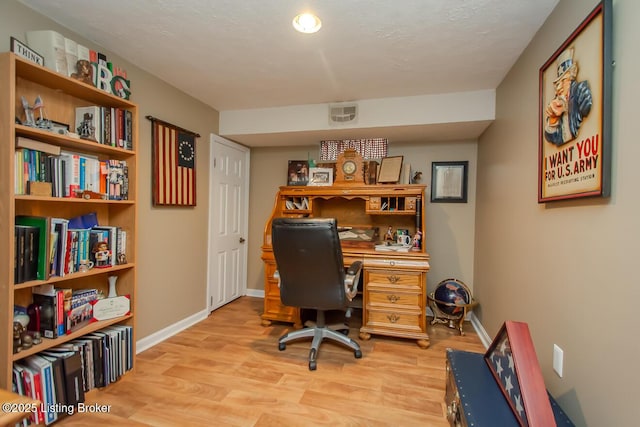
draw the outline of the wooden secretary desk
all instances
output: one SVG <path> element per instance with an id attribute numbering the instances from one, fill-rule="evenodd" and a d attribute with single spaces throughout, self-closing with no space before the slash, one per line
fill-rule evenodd
<path id="1" fill-rule="evenodd" d="M 277 279 L 273 275 L 277 269 L 271 245 L 271 221 L 277 217 L 326 217 L 337 218 L 339 229 L 352 233 L 340 233 L 345 266 L 357 260 L 363 261 L 363 276 L 361 300 L 363 317 L 360 338 L 366 340 L 375 334 L 414 339 L 421 348 L 429 347 L 426 313 L 426 275 L 429 269 L 429 256 L 425 249 L 425 186 L 380 184 L 376 185 L 350 185 L 326 186 L 285 186 L 279 188 L 271 216 L 265 226 L 262 254 L 265 273 L 265 294 L 262 324 L 267 327 L 272 321 L 289 322 L 301 328 L 301 322 L 299 309 L 281 304 Z M 393 231 L 408 230 L 410 236 L 414 236 L 418 230 L 422 232 L 421 247 L 416 250 L 401 251 L 376 249 L 376 244 L 383 240 L 385 234 L 390 227 Z"/>

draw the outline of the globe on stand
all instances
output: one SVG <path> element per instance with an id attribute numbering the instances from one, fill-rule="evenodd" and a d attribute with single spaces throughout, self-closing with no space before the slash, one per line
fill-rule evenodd
<path id="1" fill-rule="evenodd" d="M 435 315 L 431 323 L 433 325 L 437 323 L 446 324 L 451 328 L 458 329 L 461 335 L 464 335 L 463 328 L 463 322 L 466 316 L 467 312 L 471 311 L 478 303 L 473 299 L 470 289 L 460 280 L 450 278 L 444 280 L 438 284 L 434 292 L 429 295 L 428 300 L 429 306 Z"/>

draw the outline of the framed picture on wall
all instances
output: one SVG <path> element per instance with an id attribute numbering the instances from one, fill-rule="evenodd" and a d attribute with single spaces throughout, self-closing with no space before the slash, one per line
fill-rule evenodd
<path id="1" fill-rule="evenodd" d="M 438 203 L 467 203 L 468 161 L 447 161 L 445 162 L 432 162 L 431 195 L 431 202 Z"/>
<path id="2" fill-rule="evenodd" d="M 606 197 L 610 195 L 611 151 L 612 34 L 612 0 L 603 0 L 596 7 L 553 54 L 539 70 L 539 114 L 538 203 L 567 199 L 597 196 Z"/>

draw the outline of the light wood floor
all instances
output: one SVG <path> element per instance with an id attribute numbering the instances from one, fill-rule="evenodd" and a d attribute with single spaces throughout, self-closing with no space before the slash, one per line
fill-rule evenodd
<path id="1" fill-rule="evenodd" d="M 61 421 L 56 425 L 73 426 L 99 425 L 128 426 L 312 426 L 447 426 L 443 401 L 445 385 L 445 351 L 447 347 L 484 353 L 484 348 L 470 324 L 465 322 L 465 337 L 442 325 L 429 326 L 431 344 L 429 349 L 421 349 L 412 341 L 379 336 L 363 342 L 357 338 L 359 325 L 353 322 L 349 336 L 358 341 L 362 347 L 363 359 L 355 359 L 352 351 L 339 345 L 326 342 L 320 347 L 317 371 L 308 371 L 307 359 L 310 341 L 303 340 L 288 344 L 286 351 L 278 351 L 277 339 L 291 327 L 287 324 L 274 324 L 269 327 L 261 327 L 262 298 L 243 297 L 211 313 L 208 319 L 139 354 L 136 360 L 136 370 L 106 389 L 90 393 L 86 402 L 111 406 L 108 414 L 76 414 Z"/>

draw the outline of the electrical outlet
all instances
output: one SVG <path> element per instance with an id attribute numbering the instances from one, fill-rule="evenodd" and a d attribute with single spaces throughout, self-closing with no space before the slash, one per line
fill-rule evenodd
<path id="1" fill-rule="evenodd" d="M 553 368 L 557 375 L 562 378 L 563 376 L 563 351 L 558 345 L 554 344 L 553 357 Z"/>

